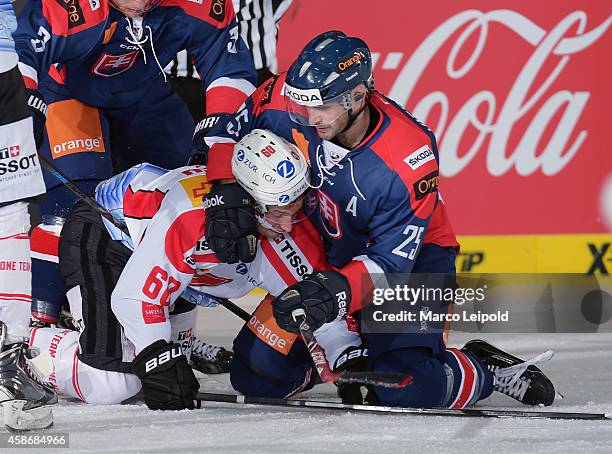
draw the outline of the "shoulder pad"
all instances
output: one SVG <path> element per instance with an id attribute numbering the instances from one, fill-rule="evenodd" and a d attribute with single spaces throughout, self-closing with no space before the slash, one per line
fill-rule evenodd
<path id="1" fill-rule="evenodd" d="M 68 36 L 73 35 L 102 23 L 108 17 L 109 11 L 109 6 L 108 2 L 101 0 L 42 0 L 43 15 L 51 26 L 53 34 L 59 36 Z"/>
<path id="2" fill-rule="evenodd" d="M 284 84 L 286 73 L 281 73 L 283 74 L 273 76 L 273 77 L 259 86 L 257 90 L 253 93 L 254 113 L 258 114 L 267 109 L 284 110 L 285 108 L 284 98 L 282 95 L 282 89 Z"/>
<path id="3" fill-rule="evenodd" d="M 188 15 L 208 23 L 217 28 L 222 29 L 229 25 L 235 17 L 233 6 L 231 0 L 162 0 L 161 6 L 171 7 L 172 6 L 179 7 Z"/>

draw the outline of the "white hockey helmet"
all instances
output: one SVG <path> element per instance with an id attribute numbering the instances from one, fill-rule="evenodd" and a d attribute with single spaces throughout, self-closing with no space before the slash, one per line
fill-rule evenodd
<path id="1" fill-rule="evenodd" d="M 232 160 L 232 172 L 237 181 L 255 200 L 257 210 L 264 215 L 268 210 L 268 206 L 285 206 L 291 204 L 310 188 L 310 176 L 308 163 L 300 150 L 283 138 L 267 130 L 255 129 L 235 145 Z"/>

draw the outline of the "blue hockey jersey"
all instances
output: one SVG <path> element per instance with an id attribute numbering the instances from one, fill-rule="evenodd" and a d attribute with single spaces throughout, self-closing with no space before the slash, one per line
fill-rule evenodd
<path id="1" fill-rule="evenodd" d="M 363 276 L 386 272 L 410 273 L 423 243 L 432 243 L 448 247 L 459 247 L 438 191 L 438 152 L 433 134 L 394 102 L 377 92 L 372 95 L 369 103 L 378 113 L 379 121 L 371 133 L 350 151 L 318 137 L 315 128 L 293 124 L 285 110 L 284 87 L 285 74 L 281 74 L 259 87 L 247 102 L 245 108 L 236 114 L 226 123 L 217 124 L 206 139 L 209 146 L 208 174 L 210 179 L 232 178 L 230 162 L 233 143 L 255 128 L 269 129 L 293 142 L 309 157 L 313 184 L 317 189 L 315 202 L 318 208 L 312 218 L 323 238 L 329 263 L 345 275 L 350 283 L 353 296 L 350 307 L 350 313 L 360 309 L 363 303 L 364 289 Z"/>
<path id="2" fill-rule="evenodd" d="M 36 88 L 39 81 L 48 75 L 61 84 L 77 99 L 92 106 L 104 108 L 119 108 L 133 104 L 144 95 L 179 50 L 187 49 L 193 57 L 207 95 L 207 113 L 234 112 L 254 89 L 256 77 L 252 59 L 244 42 L 240 39 L 231 0 L 161 0 L 159 6 L 145 13 L 142 18 L 127 18 L 119 11 L 109 5 L 108 0 L 30 0 L 19 15 L 18 28 L 14 35 L 16 48 L 20 61 L 19 66 L 27 87 Z"/>

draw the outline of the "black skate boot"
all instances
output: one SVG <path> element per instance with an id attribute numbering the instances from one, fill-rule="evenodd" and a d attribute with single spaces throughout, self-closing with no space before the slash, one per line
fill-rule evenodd
<path id="1" fill-rule="evenodd" d="M 534 365 L 538 363 L 549 360 L 554 354 L 550 350 L 529 360 L 524 361 L 501 350 L 482 340 L 470 340 L 461 350 L 473 354 L 481 360 L 494 375 L 494 389 L 517 400 L 525 405 L 540 405 L 549 406 L 553 403 L 555 396 L 555 390 L 553 384 L 540 369 Z"/>
<path id="2" fill-rule="evenodd" d="M 57 403 L 57 396 L 50 386 L 42 381 L 30 363 L 32 352 L 25 342 L 14 343 L 5 346 L 6 330 L 4 323 L 0 322 L 0 402 L 2 406 L 4 423 L 9 430 L 14 431 L 35 430 L 49 428 L 53 423 L 53 416 L 50 406 Z"/>
<path id="3" fill-rule="evenodd" d="M 228 373 L 230 370 L 230 366 L 233 356 L 233 352 L 227 350 L 222 347 L 209 344 L 194 336 L 192 340 L 191 365 L 193 369 L 206 374 L 215 374 Z"/>

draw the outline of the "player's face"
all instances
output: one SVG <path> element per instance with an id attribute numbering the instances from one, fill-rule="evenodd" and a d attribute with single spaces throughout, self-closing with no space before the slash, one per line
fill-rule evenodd
<path id="1" fill-rule="evenodd" d="M 340 132 L 344 129 L 348 121 L 348 113 L 339 103 L 335 102 L 326 105 L 315 107 L 307 107 L 309 124 L 315 127 L 320 138 L 326 140 L 331 140 Z"/>
<path id="2" fill-rule="evenodd" d="M 268 206 L 268 210 L 265 214 L 265 219 L 271 228 L 267 228 L 260 224 L 258 226 L 260 233 L 269 238 L 274 239 L 284 233 L 290 233 L 294 224 L 304 217 L 301 216 L 304 198 L 300 197 L 289 205 L 283 206 Z"/>
<path id="3" fill-rule="evenodd" d="M 112 0 L 111 3 L 127 17 L 134 17 L 142 15 L 146 11 L 150 9 L 150 0 Z"/>

